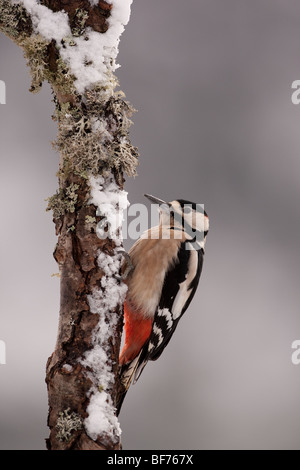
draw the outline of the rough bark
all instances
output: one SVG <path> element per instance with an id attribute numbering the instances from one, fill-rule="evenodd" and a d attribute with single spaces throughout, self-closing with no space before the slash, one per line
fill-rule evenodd
<path id="1" fill-rule="evenodd" d="M 50 437 L 47 441 L 48 449 L 70 449 L 74 450 L 93 449 L 120 449 L 120 441 L 114 442 L 101 442 L 101 438 L 95 442 L 88 437 L 82 428 L 73 432 L 71 437 L 67 442 L 58 436 L 57 425 L 59 415 L 66 410 L 71 410 L 83 419 L 87 416 L 86 409 L 88 402 L 87 396 L 92 384 L 90 380 L 86 375 L 86 370 L 78 361 L 88 349 L 92 348 L 92 333 L 98 322 L 98 315 L 91 313 L 87 297 L 99 283 L 103 274 L 97 266 L 95 256 L 98 250 L 112 253 L 114 247 L 112 241 L 108 239 L 104 241 L 97 238 L 94 221 L 94 228 L 87 227 L 86 220 L 87 216 L 98 219 L 95 206 L 92 205 L 77 207 L 74 213 L 65 215 L 62 220 L 58 220 L 56 224 L 59 237 L 54 256 L 60 268 L 61 281 L 60 300 L 60 314 L 57 343 L 54 352 L 48 361 L 46 381 L 48 386 L 49 406 L 48 424 L 50 429 Z M 122 326 L 122 313 L 120 310 L 120 321 L 115 331 L 111 331 L 110 343 L 111 347 L 110 355 L 115 366 L 113 371 L 118 382 L 118 358 Z M 85 199 L 83 188 L 80 198 Z M 111 393 L 115 395 L 117 389 L 112 389 Z M 63 368 L 66 364 L 72 368 Z M 73 231 L 69 229 L 75 227 Z"/>
<path id="2" fill-rule="evenodd" d="M 47 449 L 52 450 L 97 450 L 121 448 L 120 437 L 103 434 L 94 439 L 88 436 L 84 425 L 90 393 L 93 384 L 86 367 L 80 362 L 86 352 L 93 348 L 93 333 L 99 321 L 98 315 L 91 312 L 88 298 L 95 288 L 100 288 L 103 272 L 97 263 L 97 255 L 99 251 L 113 256 L 115 246 L 114 240 L 97 238 L 96 225 L 101 219 L 95 206 L 89 203 L 90 191 L 88 175 L 109 177 L 113 176 L 120 189 L 124 185 L 123 171 L 134 175 L 138 151 L 127 142 L 125 147 L 122 143 L 129 127 L 130 106 L 119 93 L 114 93 L 113 76 L 110 83 L 111 93 L 101 84 L 81 95 L 74 88 L 74 79 L 62 61 L 55 41 L 46 41 L 34 32 L 31 17 L 22 6 L 13 4 L 8 0 L 0 0 L 0 29 L 24 49 L 33 78 L 31 91 L 37 91 L 43 81 L 48 80 L 52 87 L 56 107 L 54 116 L 58 124 L 59 132 L 56 147 L 61 153 L 58 193 L 49 199 L 49 208 L 53 210 L 58 241 L 54 255 L 59 266 L 61 279 L 59 326 L 56 347 L 47 364 L 46 374 L 49 402 L 48 424 L 50 429 L 50 436 L 47 440 Z M 64 10 L 69 15 L 69 23 L 75 36 L 83 34 L 79 29 L 89 27 L 104 34 L 108 28 L 107 18 L 110 14 L 112 5 L 103 0 L 93 7 L 88 0 L 42 0 L 43 4 L 55 12 Z M 116 309 L 119 321 L 109 332 L 107 340 L 109 347 L 108 355 L 115 380 L 110 391 L 113 405 L 120 390 L 118 370 L 118 359 L 123 321 L 121 305 Z M 101 116 L 111 137 L 111 141 L 98 144 L 91 130 L 91 123 L 95 116 Z M 85 11 L 84 23 L 78 23 L 80 9 Z M 106 311 L 107 322 L 113 312 Z"/>

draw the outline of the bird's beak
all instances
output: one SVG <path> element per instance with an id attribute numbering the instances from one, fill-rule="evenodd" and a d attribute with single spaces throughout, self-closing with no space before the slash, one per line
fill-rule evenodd
<path id="1" fill-rule="evenodd" d="M 159 204 L 160 206 L 165 205 L 165 207 L 170 207 L 171 205 L 169 203 L 162 200 L 151 195 L 147 194 L 143 195 L 146 197 L 152 202 L 156 204 Z"/>

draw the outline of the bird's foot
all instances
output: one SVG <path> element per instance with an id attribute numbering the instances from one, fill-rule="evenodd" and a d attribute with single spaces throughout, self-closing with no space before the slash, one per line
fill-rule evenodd
<path id="1" fill-rule="evenodd" d="M 117 250 L 117 253 L 122 255 L 125 259 L 125 265 L 126 267 L 123 273 L 119 276 L 116 277 L 121 281 L 125 281 L 128 278 L 129 274 L 133 271 L 134 267 L 130 257 L 128 253 L 124 250 L 120 249 L 121 250 Z"/>

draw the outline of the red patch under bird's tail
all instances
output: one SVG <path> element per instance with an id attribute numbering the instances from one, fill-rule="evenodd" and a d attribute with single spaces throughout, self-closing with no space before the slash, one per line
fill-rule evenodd
<path id="1" fill-rule="evenodd" d="M 126 394 L 131 384 L 140 365 L 139 360 L 142 348 L 149 338 L 151 333 L 153 320 L 143 316 L 135 311 L 125 302 L 124 307 L 125 331 L 125 342 L 119 358 L 119 363 L 121 367 L 120 375 L 123 386 L 123 391 L 121 395 L 118 399 L 117 408 L 117 416 L 119 413 Z"/>

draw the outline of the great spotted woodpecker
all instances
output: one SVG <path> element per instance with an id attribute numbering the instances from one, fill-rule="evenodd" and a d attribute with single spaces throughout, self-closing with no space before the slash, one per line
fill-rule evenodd
<path id="1" fill-rule="evenodd" d="M 126 280 L 128 287 L 124 308 L 125 332 L 125 343 L 120 355 L 119 361 L 121 368 L 121 379 L 123 386 L 123 392 L 118 401 L 117 408 L 118 414 L 130 384 L 137 381 L 148 361 L 158 359 L 174 333 L 180 319 L 188 307 L 194 295 L 197 288 L 203 264 L 204 248 L 209 227 L 209 219 L 202 206 L 185 200 L 175 200 L 169 203 L 149 195 L 144 195 L 152 202 L 159 204 L 160 217 L 158 226 L 154 227 L 143 233 L 128 253 L 131 264 L 131 270 Z"/>

